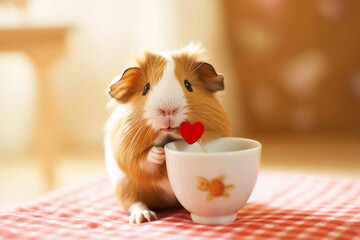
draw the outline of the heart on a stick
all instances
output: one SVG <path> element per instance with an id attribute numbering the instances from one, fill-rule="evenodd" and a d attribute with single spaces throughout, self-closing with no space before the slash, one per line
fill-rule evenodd
<path id="1" fill-rule="evenodd" d="M 192 125 L 188 122 L 183 122 L 180 126 L 180 133 L 186 143 L 187 142 L 188 144 L 192 144 L 194 143 L 200 139 L 204 132 L 204 125 L 200 122 L 196 122 Z"/>

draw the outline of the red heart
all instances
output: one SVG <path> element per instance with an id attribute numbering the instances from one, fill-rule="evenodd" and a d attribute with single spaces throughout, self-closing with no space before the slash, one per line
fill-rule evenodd
<path id="1" fill-rule="evenodd" d="M 204 125 L 200 122 L 196 122 L 192 125 L 188 122 L 183 122 L 180 126 L 180 133 L 183 138 L 188 144 L 192 144 L 196 142 L 199 138 L 200 139 L 204 132 Z"/>

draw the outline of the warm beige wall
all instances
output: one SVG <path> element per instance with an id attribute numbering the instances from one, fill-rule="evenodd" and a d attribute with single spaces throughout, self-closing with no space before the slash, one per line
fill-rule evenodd
<path id="1" fill-rule="evenodd" d="M 9 152 L 15 152 L 19 149 L 25 149 L 31 141 L 31 137 L 33 133 L 32 125 L 34 124 L 34 108 L 35 104 L 34 97 L 35 97 L 34 74 L 31 63 L 25 56 L 20 53 L 4 53 L 0 55 L 0 152 L 4 151 Z"/>
<path id="2" fill-rule="evenodd" d="M 52 74 L 53 80 L 52 85 L 55 96 L 57 118 L 60 125 L 60 130 L 64 147 L 98 147 L 102 146 L 103 125 L 109 113 L 104 110 L 108 99 L 106 89 L 112 78 L 133 62 L 133 55 L 140 49 L 148 49 L 156 51 L 167 50 L 181 47 L 192 41 L 202 41 L 213 57 L 209 61 L 216 67 L 217 71 L 225 75 L 227 82 L 227 92 L 220 94 L 223 103 L 233 104 L 230 94 L 236 94 L 231 81 L 235 82 L 235 78 L 230 65 L 229 51 L 224 37 L 222 15 L 219 2 L 215 0 L 185 1 L 170 0 L 154 1 L 139 0 L 133 1 L 116 0 L 106 1 L 65 0 L 61 1 L 50 0 L 31 0 L 28 7 L 30 22 L 45 24 L 55 24 L 64 23 L 72 25 L 74 28 L 68 40 L 68 47 L 62 59 L 54 64 Z M 0 138 L 0 149 L 9 149 L 9 141 L 13 149 L 23 149 L 30 145 L 32 132 L 31 128 L 34 118 L 33 98 L 36 92 L 33 73 L 30 62 L 24 57 L 14 56 L 10 63 L 7 55 L 0 57 L 0 74 L 1 90 L 1 115 L 0 130 L 2 134 Z M 240 105 L 229 112 L 233 118 L 239 115 Z M 24 118 L 14 113 L 11 104 L 16 104 L 18 112 L 23 113 Z M 5 89 L 19 89 L 17 95 Z M 8 64 L 12 64 L 17 70 L 11 71 Z M 240 127 L 234 127 L 237 132 Z"/>

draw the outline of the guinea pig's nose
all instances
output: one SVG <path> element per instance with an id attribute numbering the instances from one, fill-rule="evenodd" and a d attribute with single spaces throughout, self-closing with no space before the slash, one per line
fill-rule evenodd
<path id="1" fill-rule="evenodd" d="M 159 108 L 159 111 L 162 116 L 172 115 L 173 116 L 177 114 L 178 110 L 178 108 Z"/>

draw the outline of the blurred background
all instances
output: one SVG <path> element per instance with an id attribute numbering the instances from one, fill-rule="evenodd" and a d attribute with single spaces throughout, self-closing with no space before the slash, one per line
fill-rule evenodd
<path id="1" fill-rule="evenodd" d="M 263 142 L 262 169 L 298 172 L 360 179 L 360 2 L 356 0 L 245 0 L 241 1 L 231 0 L 158 0 L 154 1 L 138 0 L 77 1 L 69 0 L 0 0 L 0 210 L 11 208 L 53 189 L 96 175 L 104 171 L 102 142 L 105 122 L 110 113 L 105 107 L 109 98 L 105 92 L 112 78 L 134 63 L 134 55 L 145 49 L 155 51 L 179 49 L 192 41 L 200 41 L 213 57 L 208 61 L 225 77 L 226 90 L 217 95 L 231 117 L 234 136 L 254 138 Z"/>

